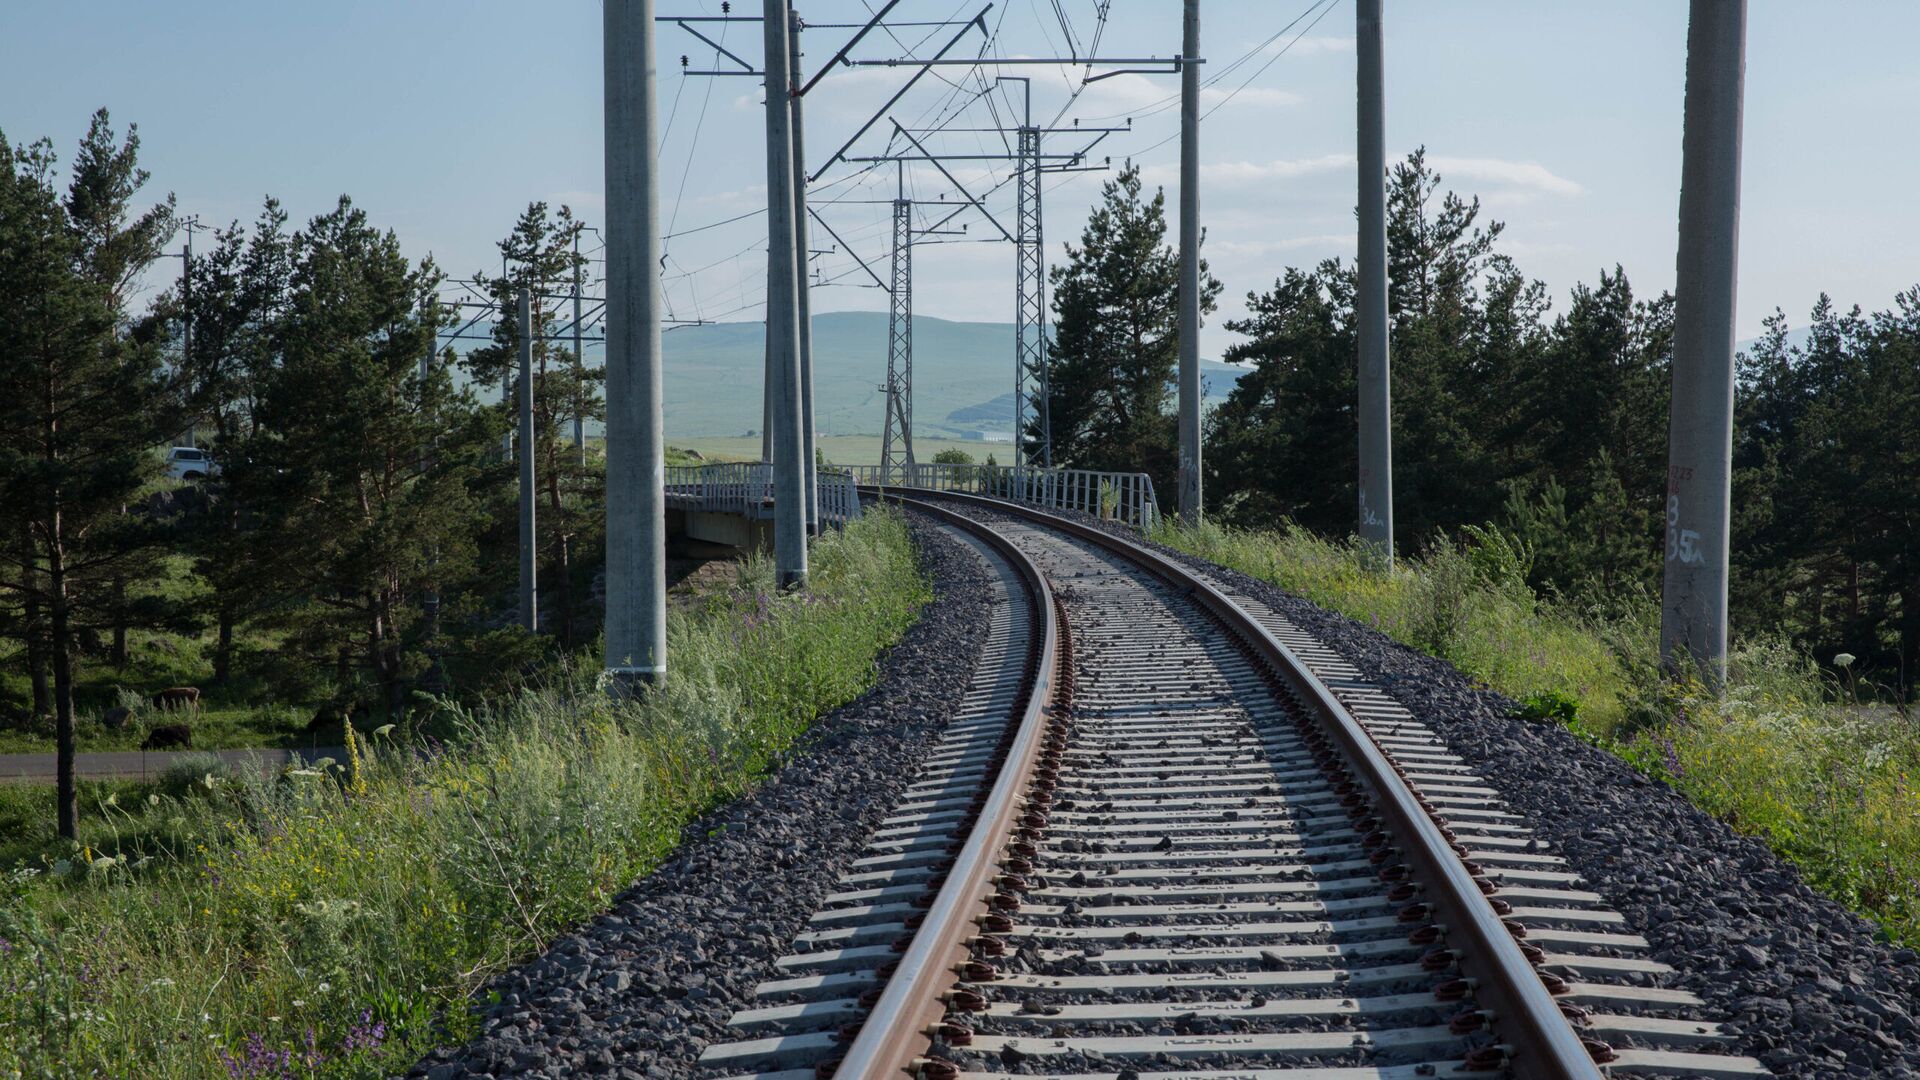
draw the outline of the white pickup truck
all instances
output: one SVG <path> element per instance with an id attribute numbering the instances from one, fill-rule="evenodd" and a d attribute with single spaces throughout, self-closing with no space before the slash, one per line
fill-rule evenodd
<path id="1" fill-rule="evenodd" d="M 190 481 L 200 480 L 219 474 L 219 468 L 204 450 L 192 447 L 173 447 L 168 450 L 166 461 L 167 474 L 172 479 Z"/>

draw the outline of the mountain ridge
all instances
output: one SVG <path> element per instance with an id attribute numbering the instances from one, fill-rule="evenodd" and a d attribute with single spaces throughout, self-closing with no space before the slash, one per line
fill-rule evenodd
<path id="1" fill-rule="evenodd" d="M 1012 323 L 963 322 L 919 315 L 913 319 L 915 372 L 914 427 L 917 435 L 958 437 L 971 430 L 1010 431 L 1013 388 Z M 663 407 L 667 437 L 735 436 L 758 432 L 761 425 L 761 385 L 763 361 L 763 324 L 756 321 L 682 326 L 663 334 Z M 818 312 L 812 319 L 816 426 L 823 435 L 880 434 L 885 420 L 881 385 L 885 378 L 887 315 L 880 312 Z M 1202 369 L 1210 400 L 1222 400 L 1244 369 L 1204 359 Z"/>

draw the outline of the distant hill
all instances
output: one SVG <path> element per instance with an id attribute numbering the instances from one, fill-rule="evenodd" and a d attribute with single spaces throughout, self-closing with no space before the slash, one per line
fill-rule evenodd
<path id="1" fill-rule="evenodd" d="M 956 436 L 971 430 L 1009 431 L 1012 417 L 1012 325 L 917 317 L 914 321 L 914 417 L 916 434 Z M 741 435 L 761 427 L 762 324 L 755 322 L 680 327 L 664 334 L 666 437 Z M 886 315 L 875 311 L 816 314 L 813 321 L 817 426 L 824 435 L 879 434 L 884 424 L 882 393 L 886 360 Z M 1223 400 L 1243 369 L 1203 360 L 1209 400 Z"/>

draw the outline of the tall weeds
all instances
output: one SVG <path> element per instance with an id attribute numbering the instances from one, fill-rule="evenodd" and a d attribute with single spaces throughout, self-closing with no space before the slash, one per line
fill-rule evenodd
<path id="1" fill-rule="evenodd" d="M 261 781 L 208 772 L 103 811 L 104 819 L 79 852 L 52 852 L 0 879 L 0 1076 L 279 1077 L 392 1075 L 432 1042 L 468 1035 L 467 1000 L 491 976 L 594 912 L 671 850 L 687 820 L 745 788 L 789 750 L 821 713 L 871 686 L 877 654 L 901 635 L 928 596 L 900 516 L 882 512 L 816 542 L 810 593 L 778 597 L 760 568 L 670 621 L 673 678 L 635 702 L 602 695 L 585 673 L 444 721 L 457 736 L 436 747 L 394 746 L 392 733 L 371 736 L 354 777 L 341 762 Z"/>
<path id="2" fill-rule="evenodd" d="M 1657 662 L 1657 609 L 1646 595 L 1615 597 L 1600 607 L 1582 610 L 1536 594 L 1525 584 L 1527 554 L 1496 530 L 1471 530 L 1464 544 L 1438 543 L 1384 576 L 1367 571 L 1354 544 L 1325 540 L 1293 526 L 1273 531 L 1232 530 L 1205 523 L 1193 528 L 1169 523 L 1154 538 L 1286 589 L 1453 663 L 1466 675 L 1519 701 L 1524 715 L 1568 723 L 1589 739 L 1669 782 L 1703 808 L 1766 842 L 1795 863 L 1814 886 L 1880 924 L 1888 938 L 1920 946 L 1920 724 L 1891 708 L 1861 704 L 1851 684 L 1826 677 L 1812 659 L 1772 641 L 1747 642 L 1731 658 L 1727 690 L 1717 696 L 1697 685 L 1676 685 L 1663 678 Z"/>

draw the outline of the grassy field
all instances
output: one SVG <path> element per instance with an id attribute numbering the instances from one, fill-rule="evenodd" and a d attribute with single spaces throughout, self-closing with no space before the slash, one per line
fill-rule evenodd
<path id="1" fill-rule="evenodd" d="M 1836 682 L 1805 656 L 1775 642 L 1748 642 L 1735 653 L 1724 694 L 1666 681 L 1657 670 L 1657 612 L 1648 602 L 1627 606 L 1629 614 L 1604 618 L 1540 598 L 1526 585 L 1515 547 L 1493 530 L 1479 531 L 1466 545 L 1399 561 L 1392 575 L 1365 572 L 1354 545 L 1329 542 L 1297 529 L 1263 532 L 1169 526 L 1156 539 L 1259 578 L 1374 627 L 1399 641 L 1448 660 L 1466 674 L 1519 701 L 1524 715 L 1558 721 L 1671 784 L 1698 804 L 1791 859 L 1814 886 L 1879 923 L 1891 939 L 1920 946 L 1920 724 L 1888 708 L 1863 704 L 1850 683 Z"/>
<path id="2" fill-rule="evenodd" d="M 103 656 L 81 656 L 76 664 L 77 743 L 81 752 L 137 749 L 152 725 L 177 719 L 152 708 L 149 698 L 157 690 L 180 685 L 202 689 L 202 709 L 192 722 L 195 749 L 316 746 L 305 727 L 314 714 L 314 702 L 276 702 L 256 674 L 275 643 L 271 636 L 244 627 L 236 636 L 235 676 L 225 686 L 213 686 L 213 631 L 209 628 L 198 634 L 169 634 L 136 629 L 128 632 L 128 664 L 122 669 Z M 0 645 L 0 699 L 23 711 L 0 729 L 0 753 L 45 752 L 55 748 L 51 718 L 23 715 L 31 694 L 24 648 L 11 641 Z M 178 600 L 189 600 L 204 587 L 192 571 L 190 558 L 183 555 L 167 558 L 164 576 L 145 588 Z M 120 705 L 133 713 L 125 726 L 112 730 L 102 722 L 104 714 Z M 320 742 L 337 745 L 338 730 L 332 730 Z"/>
<path id="3" fill-rule="evenodd" d="M 471 1034 L 470 996 L 495 973 L 593 913 L 670 851 L 686 821 L 746 788 L 800 738 L 818 715 L 871 686 L 878 652 L 899 638 L 929 596 L 901 516 L 880 511 L 816 543 L 809 594 L 777 595 L 767 562 L 744 564 L 735 584 L 670 619 L 672 678 L 635 702 L 608 697 L 587 673 L 471 713 L 451 711 L 439 724 L 454 734 L 432 754 L 392 744 L 392 731 L 378 728 L 340 766 L 293 771 L 274 781 L 248 782 L 193 763 L 152 786 L 89 787 L 83 846 L 14 844 L 15 865 L 0 869 L 0 1076 L 190 1078 L 387 1076 L 403 1070 L 425 1047 Z M 18 805 L 32 793 L 0 794 L 0 813 L 45 821 L 50 811 Z"/>

